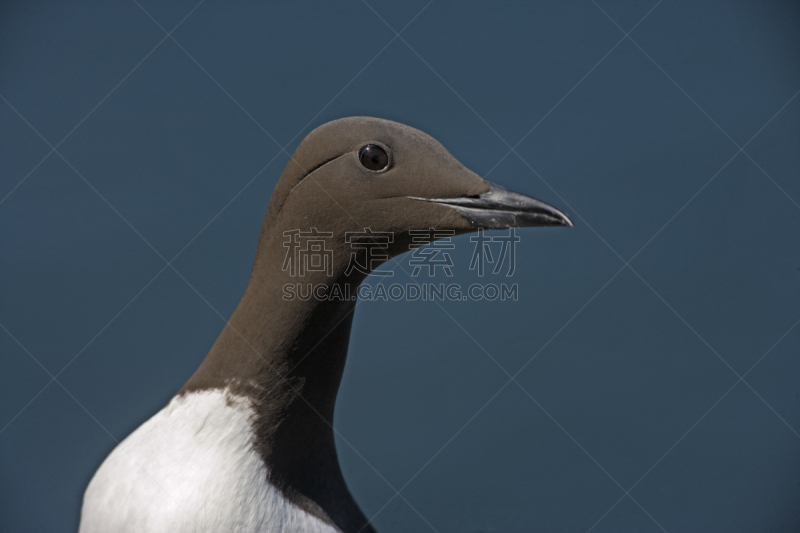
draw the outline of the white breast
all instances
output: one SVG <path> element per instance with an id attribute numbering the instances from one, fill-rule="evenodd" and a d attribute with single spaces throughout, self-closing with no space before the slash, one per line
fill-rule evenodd
<path id="1" fill-rule="evenodd" d="M 114 449 L 95 474 L 84 495 L 80 533 L 136 532 L 267 532 L 271 533 L 308 532 L 333 533 L 336 529 L 292 504 L 275 487 L 267 482 L 267 468 L 254 449 L 250 418 L 253 412 L 248 399 L 232 395 L 225 391 L 214 390 L 197 392 L 174 398 L 170 404 L 141 426 Z"/>

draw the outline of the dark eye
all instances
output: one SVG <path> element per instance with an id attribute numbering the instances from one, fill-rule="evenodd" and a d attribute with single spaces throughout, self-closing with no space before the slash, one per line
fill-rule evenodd
<path id="1" fill-rule="evenodd" d="M 362 165 L 369 170 L 378 171 L 385 169 L 388 166 L 389 160 L 387 153 L 382 147 L 373 144 L 369 144 L 360 149 L 359 154 L 359 159 Z"/>

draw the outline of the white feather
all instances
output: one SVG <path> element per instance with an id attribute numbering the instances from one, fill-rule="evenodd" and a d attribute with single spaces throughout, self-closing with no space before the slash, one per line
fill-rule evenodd
<path id="1" fill-rule="evenodd" d="M 84 495 L 80 533 L 137 532 L 259 532 L 278 533 L 305 532 L 334 533 L 336 529 L 291 503 L 267 479 L 267 468 L 254 449 L 251 419 L 253 413 L 248 399 L 232 395 L 226 391 L 212 390 L 191 393 L 175 398 L 163 409 L 142 425 L 114 449 L 95 474 Z"/>

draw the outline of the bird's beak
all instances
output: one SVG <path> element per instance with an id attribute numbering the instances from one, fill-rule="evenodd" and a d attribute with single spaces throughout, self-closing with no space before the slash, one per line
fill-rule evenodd
<path id="1" fill-rule="evenodd" d="M 563 212 L 541 201 L 526 195 L 514 192 L 489 182 L 490 187 L 489 191 L 474 197 L 466 197 L 438 199 L 412 198 L 445 205 L 454 209 L 476 228 L 489 229 L 504 229 L 514 227 L 561 226 L 573 227 L 572 222 Z"/>

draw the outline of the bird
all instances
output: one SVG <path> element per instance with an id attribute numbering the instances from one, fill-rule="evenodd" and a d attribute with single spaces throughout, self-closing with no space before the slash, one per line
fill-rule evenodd
<path id="1" fill-rule="evenodd" d="M 258 239 L 251 276 L 241 300 L 200 366 L 168 404 L 126 437 L 102 463 L 85 489 L 79 533 L 130 531 L 157 532 L 375 532 L 350 492 L 339 466 L 333 432 L 334 406 L 345 364 L 357 296 L 328 298 L 322 288 L 313 298 L 288 297 L 285 287 L 297 283 L 344 288 L 341 294 L 354 295 L 364 278 L 382 263 L 414 247 L 414 232 L 436 228 L 457 235 L 483 230 L 539 226 L 570 227 L 572 223 L 565 213 L 539 200 L 495 185 L 465 167 L 438 141 L 422 131 L 400 123 L 372 117 L 346 117 L 316 127 L 296 148 L 272 193 Z M 315 264 L 293 261 L 299 236 L 323 245 L 326 259 Z M 368 258 L 368 246 L 354 247 L 354 234 L 377 246 L 378 254 Z"/>

